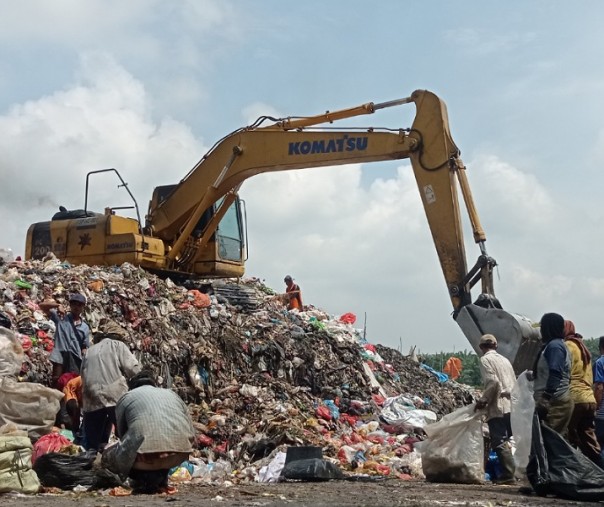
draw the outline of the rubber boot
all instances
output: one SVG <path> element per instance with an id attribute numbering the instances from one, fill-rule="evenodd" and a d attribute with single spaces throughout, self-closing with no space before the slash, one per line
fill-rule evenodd
<path id="1" fill-rule="evenodd" d="M 514 475 L 515 471 L 515 462 L 510 448 L 507 443 L 495 450 L 498 457 L 502 472 L 502 476 L 493 481 L 498 484 L 514 484 L 516 480 Z"/>

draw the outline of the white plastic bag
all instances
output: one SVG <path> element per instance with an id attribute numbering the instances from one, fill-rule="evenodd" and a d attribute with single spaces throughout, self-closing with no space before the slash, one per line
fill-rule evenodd
<path id="1" fill-rule="evenodd" d="M 21 343 L 16 334 L 12 331 L 3 327 L 0 327 L 0 377 L 5 376 L 15 376 L 19 374 L 25 357 Z"/>
<path id="2" fill-rule="evenodd" d="M 511 392 L 511 422 L 513 437 L 515 448 L 514 458 L 517 471 L 523 473 L 528 463 L 531 444 L 533 414 L 535 409 L 535 404 L 533 396 L 533 382 L 529 381 L 527 377 L 527 373 L 525 370 L 518 378 Z"/>
<path id="3" fill-rule="evenodd" d="M 286 454 L 285 452 L 278 452 L 273 459 L 269 464 L 261 468 L 258 475 L 257 482 L 266 483 L 273 483 L 278 482 L 281 472 L 285 464 Z"/>
<path id="4" fill-rule="evenodd" d="M 482 428 L 482 412 L 475 412 L 473 404 L 461 408 L 443 417 L 440 421 L 426 426 L 424 430 L 428 436 L 428 440 L 415 444 L 415 450 L 419 451 L 421 455 L 423 472 L 427 480 L 432 482 L 476 484 L 484 481 L 484 442 Z"/>
<path id="5" fill-rule="evenodd" d="M 437 415 L 433 411 L 420 409 L 416 408 L 412 400 L 400 394 L 399 396 L 387 398 L 380 414 L 381 418 L 389 424 L 406 426 L 409 431 L 415 428 L 422 428 L 431 423 L 435 423 L 437 419 Z"/>

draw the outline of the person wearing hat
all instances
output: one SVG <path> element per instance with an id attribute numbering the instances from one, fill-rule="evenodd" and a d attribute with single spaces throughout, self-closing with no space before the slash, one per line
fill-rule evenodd
<path id="1" fill-rule="evenodd" d="M 83 426 L 87 450 L 94 450 L 98 451 L 108 442 L 112 428 L 116 421 L 115 416 L 115 407 L 119 399 L 128 391 L 127 380 L 140 371 L 139 362 L 124 341 L 128 336 L 127 331 L 112 320 L 102 318 L 98 330 L 94 335 L 94 343 L 88 351 L 82 365 L 82 396 Z"/>
<path id="2" fill-rule="evenodd" d="M 499 483 L 514 483 L 515 465 L 509 441 L 512 435 L 510 414 L 511 410 L 511 391 L 517 380 L 512 366 L 509 360 L 497 352 L 497 338 L 491 334 L 484 334 L 479 341 L 479 347 L 482 353 L 480 360 L 480 366 L 483 383 L 483 392 L 476 404 L 475 410 L 486 409 L 490 438 L 491 449 L 497 454 L 502 470 L 502 475 L 495 481 Z"/>
<path id="3" fill-rule="evenodd" d="M 75 373 L 79 374 L 83 358 L 90 343 L 90 326 L 83 320 L 82 315 L 87 302 L 86 297 L 78 293 L 69 295 L 69 311 L 65 312 L 62 306 L 54 300 L 41 302 L 39 307 L 55 325 L 56 329 L 54 335 L 54 346 L 49 358 L 52 364 L 52 386 L 56 388 L 59 378 L 65 373 Z"/>
<path id="4" fill-rule="evenodd" d="M 289 310 L 296 309 L 303 312 L 303 305 L 302 301 L 301 290 L 298 284 L 294 283 L 293 278 L 288 274 L 284 279 L 286 286 L 287 309 Z"/>

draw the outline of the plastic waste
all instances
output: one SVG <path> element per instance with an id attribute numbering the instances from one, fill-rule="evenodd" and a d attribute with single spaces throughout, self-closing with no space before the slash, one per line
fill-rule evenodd
<path id="1" fill-rule="evenodd" d="M 3 247 L 1 248 L 0 249 L 0 264 L 13 262 L 15 258 L 12 249 L 4 247 Z"/>
<path id="2" fill-rule="evenodd" d="M 415 444 L 415 449 L 420 452 L 422 460 L 422 468 L 427 480 L 433 482 L 474 484 L 483 482 L 484 476 L 484 443 L 482 431 L 482 412 L 475 412 L 473 404 L 461 408 L 445 416 L 436 423 L 426 426 L 424 430 L 428 436 L 427 440 Z"/>
<path id="3" fill-rule="evenodd" d="M 604 499 L 604 471 L 580 452 L 572 447 L 562 436 L 550 428 L 540 423 L 536 412 L 533 417 L 531 453 L 529 463 L 527 467 L 527 477 L 533 488 L 539 496 L 554 495 L 568 500 L 587 501 L 600 501 Z"/>
<path id="4" fill-rule="evenodd" d="M 535 405 L 533 394 L 533 383 L 528 379 L 526 370 L 518 378 L 511 392 L 511 419 L 512 433 L 514 436 L 515 449 L 514 458 L 518 475 L 522 475 L 528 464 L 531 446 L 532 428 L 532 422 Z"/>
<path id="5" fill-rule="evenodd" d="M 281 477 L 292 480 L 311 481 L 323 481 L 337 479 L 343 479 L 345 474 L 334 464 L 329 461 L 322 459 L 312 458 L 314 459 L 304 459 L 292 461 L 286 464 L 281 471 Z"/>
<path id="6" fill-rule="evenodd" d="M 108 488 L 122 485 L 120 478 L 105 468 L 93 469 L 94 457 L 84 456 L 75 456 L 57 453 L 48 453 L 39 457 L 33 465 L 33 469 L 36 473 L 42 485 L 46 487 L 56 487 L 65 490 L 69 490 L 79 486 L 84 486 L 90 489 L 103 488 Z"/>
<path id="7" fill-rule="evenodd" d="M 278 481 L 283 468 L 285 464 L 286 456 L 286 452 L 278 452 L 269 464 L 262 467 L 261 468 L 258 475 L 257 481 L 263 483 L 273 483 Z"/>

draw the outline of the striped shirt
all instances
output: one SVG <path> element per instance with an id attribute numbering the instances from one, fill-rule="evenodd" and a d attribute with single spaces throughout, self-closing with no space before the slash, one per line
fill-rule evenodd
<path id="1" fill-rule="evenodd" d="M 174 452 L 191 452 L 195 434 L 186 404 L 182 400 L 178 395 L 171 390 L 149 386 L 142 386 L 126 393 L 119 401 L 116 407 L 117 432 L 123 443 L 128 448 L 128 441 L 138 441 L 142 438 L 142 443 L 138 449 L 138 453 Z"/>

